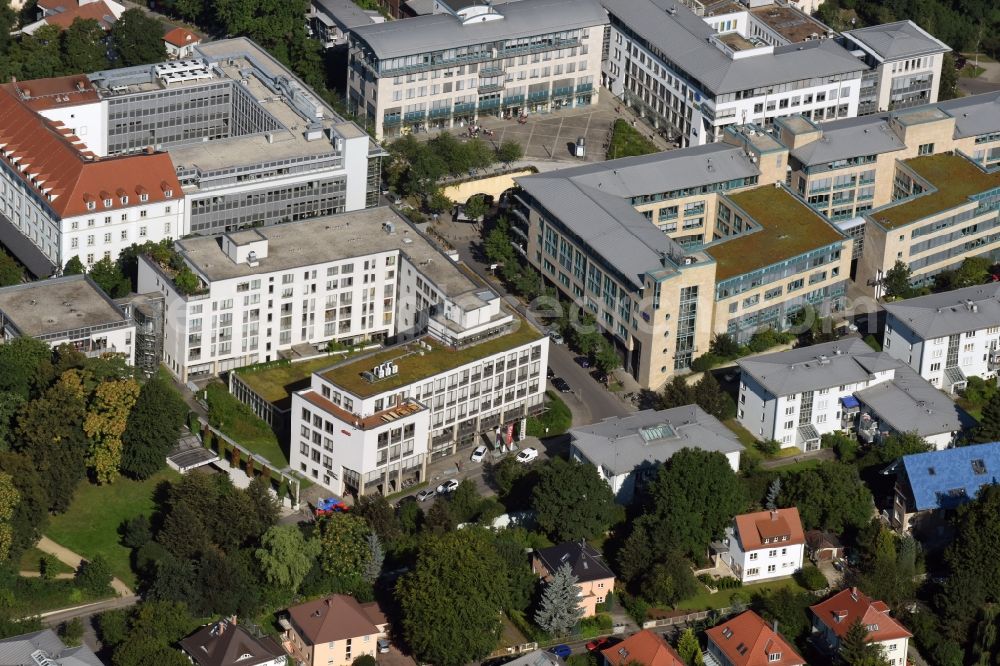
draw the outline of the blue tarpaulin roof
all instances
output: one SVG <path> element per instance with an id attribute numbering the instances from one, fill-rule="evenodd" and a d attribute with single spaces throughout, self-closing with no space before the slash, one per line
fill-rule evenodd
<path id="1" fill-rule="evenodd" d="M 1000 482 L 1000 442 L 982 444 L 904 456 L 903 462 L 916 506 L 917 511 L 942 508 L 953 508 L 976 497 L 980 487 Z"/>
<path id="2" fill-rule="evenodd" d="M 845 408 L 855 408 L 860 406 L 858 399 L 853 396 L 844 396 L 839 399 Z"/>

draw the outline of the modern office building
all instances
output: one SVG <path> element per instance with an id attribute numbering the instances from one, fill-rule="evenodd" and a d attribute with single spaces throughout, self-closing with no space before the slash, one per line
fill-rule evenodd
<path id="1" fill-rule="evenodd" d="M 884 352 L 875 352 L 858 337 L 738 360 L 741 372 L 737 419 L 758 439 L 779 441 L 783 446 L 794 446 L 804 451 L 820 449 L 821 435 L 839 430 L 853 432 L 863 441 L 877 442 L 892 434 L 915 433 L 937 449 L 944 449 L 953 444 L 960 432 L 974 424 L 974 420 L 942 392 L 920 376 L 904 363 Z"/>
<path id="2" fill-rule="evenodd" d="M 408 19 L 354 28 L 350 34 L 347 89 L 350 110 L 374 125 L 377 139 L 418 131 L 454 127 L 475 122 L 484 115 L 511 116 L 568 107 L 589 105 L 597 101 L 602 52 L 607 16 L 597 0 L 522 0 L 503 4 L 454 3 L 457 9 L 440 2 L 441 12 Z"/>
<path id="3" fill-rule="evenodd" d="M 571 429 L 570 458 L 594 465 L 600 475 L 610 486 L 618 502 L 628 505 L 633 499 L 636 491 L 656 475 L 660 467 L 679 451 L 686 448 L 714 451 L 724 455 L 734 472 L 738 471 L 743 447 L 736 436 L 718 420 L 694 404 L 665 410 L 645 410 L 623 417 L 610 417 L 598 423 Z"/>
<path id="4" fill-rule="evenodd" d="M 383 151 L 356 124 L 344 120 L 275 59 L 245 38 L 196 45 L 188 59 L 61 78 L 4 84 L 0 90 L 0 239 L 37 275 L 48 275 L 76 254 L 87 266 L 106 256 L 112 258 L 133 243 L 274 224 L 375 206 Z"/>
<path id="5" fill-rule="evenodd" d="M 807 303 L 829 314 L 843 304 L 853 242 L 784 187 L 788 151 L 766 134 L 751 135 L 727 133 L 730 143 L 716 143 L 663 153 L 582 166 L 517 179 L 521 188 L 512 215 L 521 250 L 532 265 L 567 298 L 591 315 L 623 356 L 623 366 L 644 386 L 658 387 L 675 373 L 687 370 L 693 358 L 707 351 L 712 334 L 729 333 L 744 342 L 763 324 L 785 329 Z"/>
<path id="6" fill-rule="evenodd" d="M 902 109 L 937 101 L 944 54 L 951 51 L 949 47 L 909 20 L 844 31 L 842 39 L 845 46 L 868 66 L 868 70 L 863 74 L 858 115 Z"/>
<path id="7" fill-rule="evenodd" d="M 19 337 L 31 337 L 45 342 L 54 348 L 66 343 L 88 356 L 99 356 L 106 353 L 121 354 L 131 366 L 135 360 L 135 323 L 89 278 L 83 275 L 75 275 L 0 288 L 0 343 Z"/>
<path id="8" fill-rule="evenodd" d="M 964 389 L 968 377 L 995 378 L 1000 367 L 1000 285 L 991 283 L 899 301 L 885 303 L 886 317 L 883 348 L 885 352 L 907 364 L 933 385 L 951 393 Z"/>

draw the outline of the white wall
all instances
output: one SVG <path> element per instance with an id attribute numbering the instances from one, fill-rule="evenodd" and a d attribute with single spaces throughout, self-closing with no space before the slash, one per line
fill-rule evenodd
<path id="1" fill-rule="evenodd" d="M 884 342 L 884 351 L 893 357 L 906 363 L 923 377 L 938 388 L 945 389 L 944 378 L 948 345 L 948 336 L 924 340 L 891 314 L 887 314 Z M 989 359 L 992 352 L 1000 348 L 1000 325 L 959 334 L 959 367 L 966 376 L 977 376 L 987 379 L 996 377 L 999 364 L 991 364 Z"/>
<path id="2" fill-rule="evenodd" d="M 117 259 L 121 251 L 136 243 L 140 244 L 149 241 L 158 242 L 162 240 L 181 237 L 185 232 L 183 226 L 185 202 L 179 198 L 171 201 L 144 204 L 111 211 L 96 210 L 84 215 L 66 218 L 61 221 L 62 230 L 59 261 L 62 267 L 72 256 L 78 256 L 85 266 L 89 266 L 107 256 L 113 260 Z"/>
<path id="3" fill-rule="evenodd" d="M 102 100 L 78 105 L 45 109 L 38 112 L 49 120 L 61 122 L 84 142 L 89 150 L 99 156 L 107 156 L 107 102 Z"/>
<path id="4" fill-rule="evenodd" d="M 727 533 L 730 550 L 731 562 L 742 568 L 741 579 L 742 583 L 750 583 L 793 575 L 795 571 L 801 569 L 804 555 L 804 544 L 768 544 L 765 548 L 744 551 L 742 546 L 733 528 L 728 528 Z M 774 571 L 769 571 L 769 567 L 774 567 Z M 750 573 L 756 568 L 756 573 Z"/>

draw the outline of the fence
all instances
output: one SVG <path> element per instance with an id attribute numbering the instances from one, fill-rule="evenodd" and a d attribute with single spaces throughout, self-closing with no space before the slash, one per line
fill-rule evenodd
<path id="1" fill-rule="evenodd" d="M 488 655 L 487 659 L 521 654 L 538 649 L 538 642 L 530 642 L 496 650 Z"/>

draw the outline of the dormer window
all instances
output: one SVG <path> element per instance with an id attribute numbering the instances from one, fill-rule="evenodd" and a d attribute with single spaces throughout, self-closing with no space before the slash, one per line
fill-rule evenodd
<path id="1" fill-rule="evenodd" d="M 111 207 L 113 202 L 112 203 L 112 199 L 108 198 L 106 198 L 103 200 L 105 208 L 106 207 Z"/>
<path id="2" fill-rule="evenodd" d="M 144 193 L 140 194 L 140 201 L 143 202 L 147 202 L 149 198 L 149 197 L 148 193 Z"/>
<path id="3" fill-rule="evenodd" d="M 768 653 L 768 662 L 776 662 L 781 660 L 782 653 L 778 652 Z"/>
<path id="4" fill-rule="evenodd" d="M 94 201 L 88 201 L 87 200 L 86 205 L 87 210 L 95 210 L 96 208 L 96 202 Z"/>
<path id="5" fill-rule="evenodd" d="M 168 189 L 164 190 L 164 196 L 170 198 L 168 197 L 172 197 L 173 193 L 172 189 Z"/>
<path id="6" fill-rule="evenodd" d="M 127 205 L 129 200 L 128 196 L 123 194 L 120 198 L 120 200 L 122 205 Z"/>

